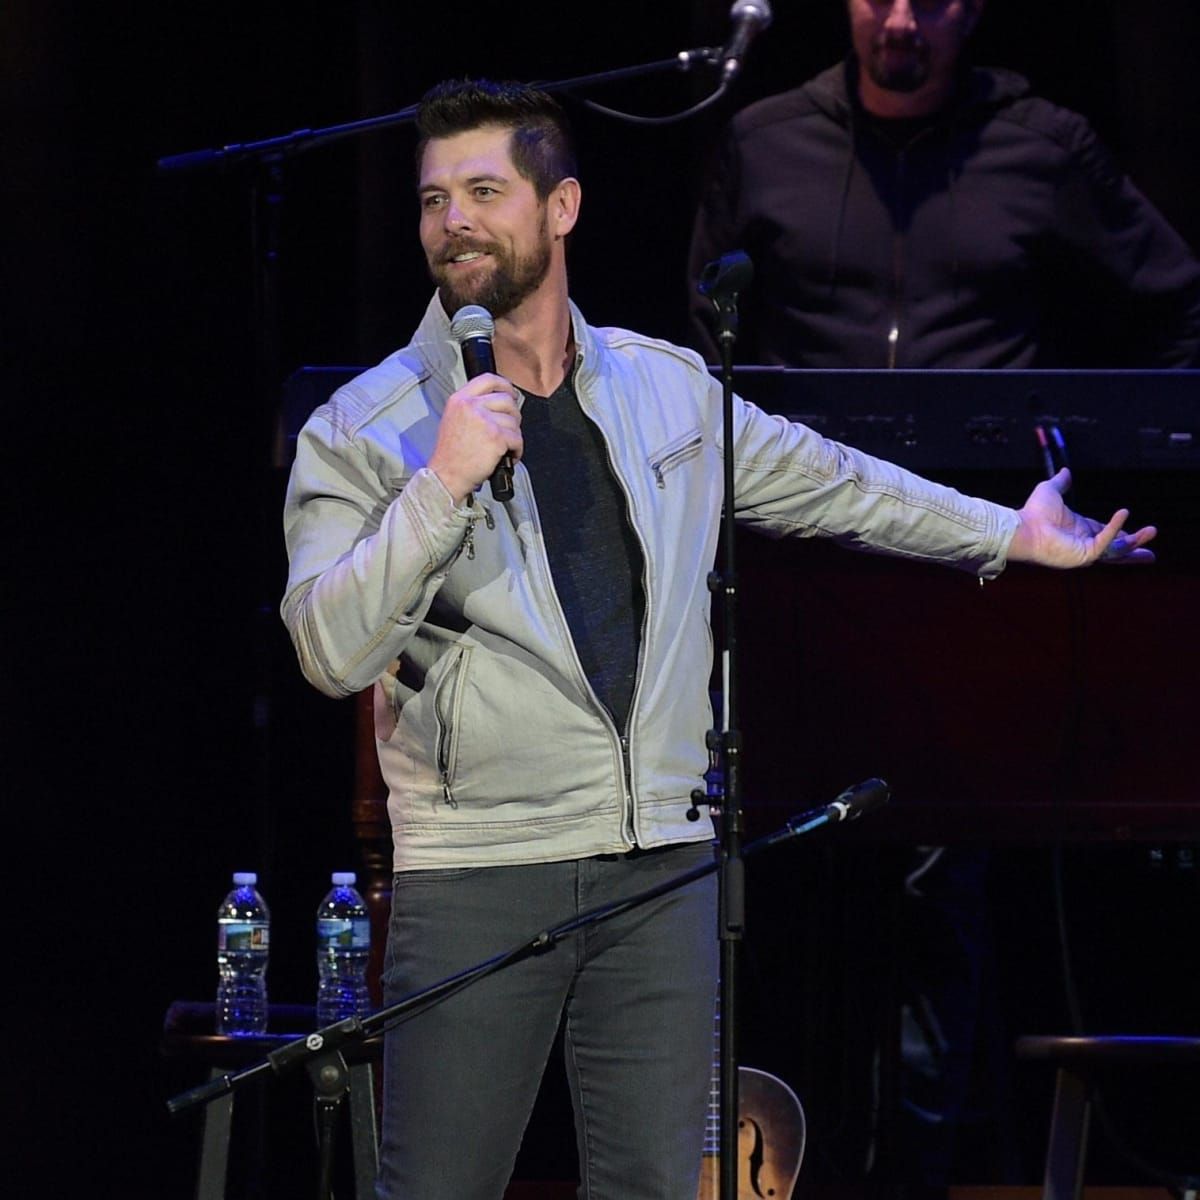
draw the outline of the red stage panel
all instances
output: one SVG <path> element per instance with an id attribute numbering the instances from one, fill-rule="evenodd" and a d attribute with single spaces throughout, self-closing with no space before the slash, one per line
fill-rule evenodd
<path id="1" fill-rule="evenodd" d="M 768 806 L 774 813 L 750 817 L 755 827 L 824 800 L 861 778 L 882 775 L 894 788 L 892 809 L 862 825 L 859 836 L 900 836 L 939 841 L 1000 836 L 1039 840 L 1055 835 L 1164 839 L 1200 837 L 1200 792 L 1192 765 L 1197 731 L 1195 623 L 1200 612 L 1200 576 L 1194 562 L 1159 563 L 1152 568 L 1061 573 L 1014 568 L 986 587 L 958 572 L 850 553 L 822 544 L 771 541 L 741 536 L 743 676 L 741 722 L 746 735 L 746 808 Z"/>

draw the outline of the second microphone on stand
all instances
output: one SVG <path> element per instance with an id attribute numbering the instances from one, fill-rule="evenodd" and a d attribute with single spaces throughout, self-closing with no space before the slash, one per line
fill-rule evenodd
<path id="1" fill-rule="evenodd" d="M 460 346 L 467 378 L 472 379 L 482 374 L 495 372 L 495 362 L 492 343 L 495 329 L 494 319 L 488 310 L 477 304 L 460 307 L 451 319 L 450 333 Z M 490 479 L 491 492 L 497 501 L 507 501 L 513 498 L 513 461 L 510 454 L 504 453 Z"/>

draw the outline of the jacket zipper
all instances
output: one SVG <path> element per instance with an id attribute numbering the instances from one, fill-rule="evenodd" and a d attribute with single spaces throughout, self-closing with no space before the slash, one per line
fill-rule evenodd
<path id="1" fill-rule="evenodd" d="M 467 647 L 458 645 L 455 659 L 439 683 L 434 695 L 434 713 L 438 731 L 437 744 L 437 761 L 441 780 L 444 803 L 454 810 L 459 806 L 453 795 L 453 769 L 456 756 L 452 754 L 452 745 L 461 714 L 461 702 L 466 671 L 466 663 L 469 652 Z M 449 689 L 449 705 L 446 719 L 441 716 L 441 700 Z"/>
<path id="2" fill-rule="evenodd" d="M 896 186 L 897 204 L 901 206 L 892 215 L 894 233 L 893 238 L 893 288 L 892 321 L 887 337 L 886 357 L 888 370 L 897 368 L 901 330 L 903 288 L 905 280 L 905 265 L 907 236 L 901 229 L 899 220 L 905 200 L 904 194 L 908 153 L 914 145 L 934 135 L 935 129 L 927 127 L 896 151 Z"/>
<path id="3" fill-rule="evenodd" d="M 477 513 L 470 518 L 462 547 L 460 547 L 459 554 L 465 549 L 468 560 L 474 560 L 476 553 L 474 534 L 478 517 Z M 481 512 L 487 528 L 492 531 L 495 527 L 495 521 L 489 508 L 480 501 L 477 506 L 473 494 L 467 494 L 467 507 L 471 509 L 478 507 Z"/>
<path id="4" fill-rule="evenodd" d="M 897 153 L 896 166 L 896 189 L 898 210 L 893 214 L 893 286 L 892 323 L 888 334 L 887 357 L 887 368 L 891 370 L 897 368 L 904 275 L 905 234 L 902 232 L 899 219 L 903 212 L 906 156 L 906 150 L 902 149 Z"/>
<path id="5" fill-rule="evenodd" d="M 577 682 L 582 683 L 582 690 L 590 699 L 610 735 L 619 776 L 627 792 L 622 801 L 622 839 L 633 845 L 632 836 L 625 830 L 633 828 L 629 819 L 630 773 L 626 752 L 627 742 L 617 730 L 611 715 L 605 706 L 601 703 L 584 671 L 564 612 L 554 584 L 547 557 L 543 549 L 540 555 L 540 563 L 556 613 L 576 670 Z M 541 523 L 536 500 L 531 491 L 527 499 L 536 529 L 540 532 Z M 514 487 L 518 477 L 514 473 Z"/>
<path id="6" fill-rule="evenodd" d="M 637 844 L 636 831 L 634 819 L 635 807 L 633 800 L 632 763 L 628 730 L 619 735 L 623 783 L 626 799 L 625 810 L 623 814 L 622 827 L 623 834 L 627 840 L 635 845 Z"/>
<path id="7" fill-rule="evenodd" d="M 702 445 L 702 433 L 698 430 L 691 434 L 685 435 L 686 440 L 681 444 L 666 447 L 657 458 L 648 461 L 658 489 L 665 489 L 664 473 L 680 460 L 696 452 Z"/>
<path id="8" fill-rule="evenodd" d="M 638 840 L 631 746 L 629 731 L 633 727 L 642 685 L 646 645 L 651 624 L 650 556 L 643 536 L 637 524 L 631 494 L 614 461 L 608 433 L 587 408 L 582 387 L 576 387 L 583 413 L 600 431 L 610 471 L 625 497 L 629 524 L 638 542 L 642 558 L 642 584 L 645 603 L 639 641 L 633 693 L 631 698 L 626 730 L 618 734 L 618 744 L 625 790 L 622 835 L 625 841 L 636 847 Z M 698 433 L 695 439 L 663 456 L 655 473 L 657 485 L 663 487 L 661 467 L 703 440 Z M 597 701 L 611 728 L 617 732 L 610 716 Z"/>

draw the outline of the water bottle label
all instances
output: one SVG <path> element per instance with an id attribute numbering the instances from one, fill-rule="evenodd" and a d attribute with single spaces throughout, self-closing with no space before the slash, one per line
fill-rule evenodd
<path id="1" fill-rule="evenodd" d="M 368 918 L 320 918 L 317 922 L 317 937 L 319 946 L 324 947 L 363 949 L 370 948 L 370 927 Z"/>
<path id="2" fill-rule="evenodd" d="M 269 926 L 261 923 L 237 922 L 220 921 L 218 928 L 218 950 L 243 951 L 267 950 L 269 946 Z"/>

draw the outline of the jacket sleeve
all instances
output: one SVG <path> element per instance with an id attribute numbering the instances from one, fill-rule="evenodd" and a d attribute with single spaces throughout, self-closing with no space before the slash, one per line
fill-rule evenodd
<path id="1" fill-rule="evenodd" d="M 457 507 L 435 474 L 423 466 L 400 486 L 379 476 L 360 446 L 319 409 L 301 431 L 286 498 L 284 523 L 290 573 L 281 612 L 297 652 L 303 674 L 318 689 L 334 698 L 364 689 L 382 675 L 417 629 L 480 512 L 477 506 Z"/>
<path id="2" fill-rule="evenodd" d="M 1121 349 L 1116 365 L 1134 367 L 1186 367 L 1200 365 L 1200 265 L 1186 243 L 1121 170 L 1085 119 L 1076 114 L 1063 114 L 1070 124 L 1062 133 L 1069 147 L 1068 165 L 1058 194 L 1055 218 L 1058 239 L 1081 268 L 1083 291 L 1095 287 L 1089 309 L 1106 307 L 1114 343 Z"/>
<path id="3" fill-rule="evenodd" d="M 914 559 L 949 564 L 991 579 L 1004 569 L 1010 542 L 1020 520 L 1013 510 L 932 482 L 905 469 L 819 435 L 807 426 L 765 413 L 749 402 L 739 400 L 735 406 L 735 478 L 737 519 L 770 534 L 826 537 L 852 548 Z"/>

